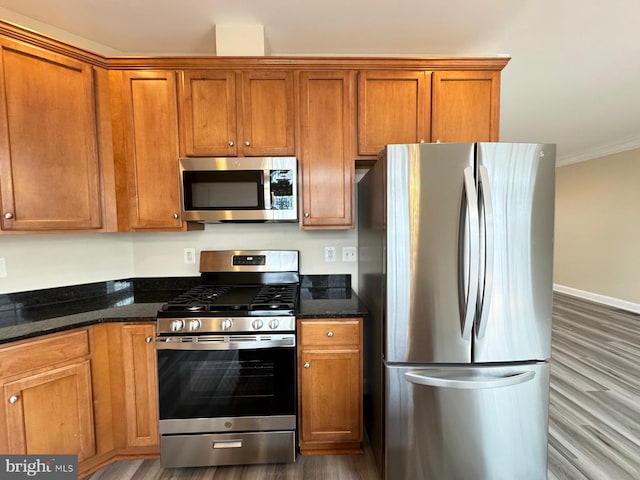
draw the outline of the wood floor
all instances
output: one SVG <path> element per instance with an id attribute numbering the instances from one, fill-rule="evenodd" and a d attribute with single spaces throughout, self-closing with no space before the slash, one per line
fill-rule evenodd
<path id="1" fill-rule="evenodd" d="M 549 442 L 549 479 L 572 479 L 615 480 L 640 479 L 640 316 L 635 314 L 588 302 L 556 293 L 554 304 L 554 320 L 552 342 Z"/>
<path id="2" fill-rule="evenodd" d="M 549 433 L 549 480 L 640 480 L 640 315 L 627 312 L 556 293 L 554 300 Z M 119 462 L 89 476 L 90 480 L 262 480 L 272 479 L 337 480 L 378 480 L 371 452 L 368 448 L 363 456 L 299 456 L 295 464 L 258 466 L 178 469 L 161 469 L 158 460 Z"/>

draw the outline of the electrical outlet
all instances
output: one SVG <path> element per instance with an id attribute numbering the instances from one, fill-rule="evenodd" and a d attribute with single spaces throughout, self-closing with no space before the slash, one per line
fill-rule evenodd
<path id="1" fill-rule="evenodd" d="M 5 278 L 7 277 L 7 273 L 6 260 L 3 256 L 1 259 L 0 257 L 0 278 Z"/>
<path id="2" fill-rule="evenodd" d="M 336 251 L 335 247 L 331 246 L 326 246 L 325 248 L 325 252 L 324 256 L 325 258 L 325 262 L 335 262 L 336 260 Z"/>
<path id="3" fill-rule="evenodd" d="M 184 248 L 183 254 L 184 256 L 184 263 L 187 264 L 195 264 L 196 260 L 195 248 Z"/>
<path id="4" fill-rule="evenodd" d="M 356 262 L 357 260 L 357 251 L 356 247 L 350 246 L 346 246 L 342 248 L 342 261 L 345 262 Z"/>

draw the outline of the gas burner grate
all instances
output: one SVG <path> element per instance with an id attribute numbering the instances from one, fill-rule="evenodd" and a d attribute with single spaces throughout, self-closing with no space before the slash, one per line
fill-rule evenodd
<path id="1" fill-rule="evenodd" d="M 291 309 L 295 308 L 298 294 L 298 284 L 283 284 L 281 285 L 264 285 L 253 300 L 249 309 L 256 310 L 287 309 Z"/>
<path id="2" fill-rule="evenodd" d="M 222 286 L 212 285 L 202 285 L 193 288 L 170 301 L 166 305 L 166 310 L 183 311 L 204 311 L 209 310 L 211 304 L 216 302 L 220 297 L 229 291 L 230 286 L 220 285 Z"/>

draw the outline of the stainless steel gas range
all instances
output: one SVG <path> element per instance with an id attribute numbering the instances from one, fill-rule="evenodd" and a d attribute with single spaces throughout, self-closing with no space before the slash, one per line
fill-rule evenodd
<path id="1" fill-rule="evenodd" d="M 202 251 L 200 260 L 201 284 L 162 306 L 157 316 L 157 336 L 155 340 L 158 367 L 161 461 L 162 467 L 182 467 L 293 462 L 296 455 L 296 360 L 295 309 L 299 294 L 299 255 L 297 251 Z"/>

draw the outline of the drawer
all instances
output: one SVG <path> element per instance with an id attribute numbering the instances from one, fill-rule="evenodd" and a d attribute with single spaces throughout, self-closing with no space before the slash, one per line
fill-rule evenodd
<path id="1" fill-rule="evenodd" d="M 361 319 L 344 319 L 346 320 L 327 321 L 301 320 L 299 323 L 299 344 L 305 346 L 313 345 L 322 346 L 332 346 L 359 345 L 361 337 Z"/>
<path id="2" fill-rule="evenodd" d="M 0 370 L 2 377 L 8 377 L 50 366 L 88 355 L 90 351 L 87 329 L 49 335 L 19 342 L 15 344 L 10 344 L 0 349 Z"/>
<path id="3" fill-rule="evenodd" d="M 296 453 L 295 431 L 274 431 L 272 432 L 175 435 L 161 436 L 160 444 L 161 452 L 161 467 L 168 468 L 204 466 L 253 464 L 268 463 L 289 463 L 295 461 Z"/>

